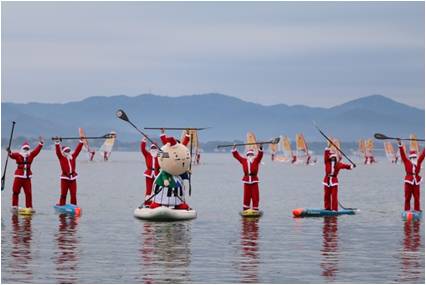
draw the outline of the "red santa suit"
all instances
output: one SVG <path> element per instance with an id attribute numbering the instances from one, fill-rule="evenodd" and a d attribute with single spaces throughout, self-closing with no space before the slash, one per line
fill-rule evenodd
<path id="1" fill-rule="evenodd" d="M 410 151 L 409 160 L 407 157 L 404 150 L 402 144 L 399 144 L 400 156 L 406 172 L 406 175 L 404 180 L 405 202 L 405 211 L 410 210 L 411 197 L 414 196 L 414 211 L 421 211 L 420 206 L 420 185 L 422 178 L 419 174 L 421 170 L 421 165 L 425 157 L 425 152 L 424 148 L 417 161 L 411 161 L 412 158 L 417 158 L 417 154 L 415 150 Z"/>
<path id="2" fill-rule="evenodd" d="M 30 152 L 29 150 L 30 146 L 26 141 L 21 147 L 21 152 L 10 152 L 9 155 L 10 158 L 15 160 L 17 165 L 17 169 L 15 170 L 14 177 L 12 200 L 12 207 L 18 207 L 19 201 L 19 196 L 21 188 L 25 189 L 24 190 L 26 201 L 26 208 L 32 208 L 32 192 L 31 179 L 32 175 L 31 166 L 33 160 L 40 152 L 43 146 L 42 140 L 34 150 Z M 27 148 L 27 151 L 23 150 Z"/>
<path id="3" fill-rule="evenodd" d="M 237 150 L 238 149 L 233 149 L 232 152 L 234 158 L 238 160 L 241 164 L 243 169 L 244 175 L 242 179 L 244 186 L 243 207 L 244 211 L 250 208 L 250 204 L 252 201 L 252 207 L 254 210 L 258 210 L 259 204 L 259 189 L 258 185 L 259 181 L 258 174 L 259 166 L 263 156 L 263 150 L 260 148 L 256 157 L 254 157 L 252 161 L 248 158 L 242 157 Z M 246 154 L 247 156 L 254 155 L 253 150 L 248 150 Z"/>
<path id="4" fill-rule="evenodd" d="M 77 205 L 77 182 L 76 180 L 78 175 L 76 172 L 76 161 L 78 156 L 81 151 L 83 146 L 81 139 L 79 143 L 72 154 L 69 147 L 65 147 L 61 148 L 60 142 L 56 142 L 55 145 L 56 154 L 59 160 L 61 169 L 62 171 L 60 179 L 61 179 L 61 193 L 60 200 L 58 205 L 65 205 L 67 194 L 69 189 L 71 197 L 71 204 Z"/>
<path id="5" fill-rule="evenodd" d="M 160 169 L 157 155 L 153 156 L 152 153 L 146 150 L 146 142 L 147 141 L 143 140 L 140 145 L 141 151 L 145 159 L 146 167 L 146 171 L 145 169 L 144 175 L 146 178 L 146 188 L 145 195 L 146 197 L 150 196 L 152 192 L 152 188 L 155 177 L 159 174 Z M 157 146 L 153 144 L 152 146 L 151 144 L 151 150 L 158 150 Z M 150 201 L 149 201 L 144 204 L 148 205 L 152 202 Z"/>
<path id="6" fill-rule="evenodd" d="M 341 162 L 337 160 L 337 155 L 328 148 L 326 148 L 324 154 L 325 172 L 325 176 L 323 180 L 324 190 L 324 209 L 329 210 L 338 211 L 338 174 L 341 169 L 352 169 L 352 165 L 346 164 Z"/>

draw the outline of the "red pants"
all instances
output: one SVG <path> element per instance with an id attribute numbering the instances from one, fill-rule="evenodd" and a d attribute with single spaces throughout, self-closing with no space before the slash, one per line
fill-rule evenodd
<path id="1" fill-rule="evenodd" d="M 12 204 L 12 206 L 18 206 L 19 202 L 19 196 L 21 188 L 25 189 L 24 190 L 26 202 L 26 207 L 28 208 L 32 208 L 32 194 L 31 179 L 29 178 L 23 178 L 15 177 L 13 185 Z"/>
<path id="2" fill-rule="evenodd" d="M 146 185 L 145 198 L 149 198 L 151 196 L 153 183 L 154 182 L 154 178 L 148 177 L 146 177 Z M 151 201 L 145 202 L 145 205 L 150 205 L 152 201 L 153 200 L 149 200 Z"/>
<path id="3" fill-rule="evenodd" d="M 329 186 L 324 186 L 324 209 L 329 210 L 337 211 L 338 209 L 338 186 L 336 185 L 337 186 L 333 186 L 327 187 Z"/>
<path id="4" fill-rule="evenodd" d="M 71 199 L 71 204 L 77 205 L 77 196 L 76 198 L 77 190 L 77 181 L 75 180 L 71 180 L 61 179 L 61 194 L 60 198 L 59 205 L 65 205 L 66 203 L 66 199 L 68 191 L 69 190 L 70 191 Z"/>
<path id="5" fill-rule="evenodd" d="M 250 207 L 250 202 L 252 202 L 252 206 L 254 210 L 258 210 L 259 202 L 259 190 L 258 183 L 250 184 L 248 184 L 244 183 L 244 187 L 243 206 L 244 210 L 249 209 Z"/>
<path id="6" fill-rule="evenodd" d="M 414 210 L 416 211 L 420 211 L 420 185 L 412 185 L 408 183 L 405 183 L 405 207 L 405 211 L 411 210 L 410 209 L 410 207 L 411 197 L 414 196 Z"/>

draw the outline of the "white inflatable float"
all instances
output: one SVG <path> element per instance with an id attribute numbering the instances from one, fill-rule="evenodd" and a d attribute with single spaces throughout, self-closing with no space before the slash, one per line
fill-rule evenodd
<path id="1" fill-rule="evenodd" d="M 139 207 L 135 209 L 134 213 L 134 217 L 145 220 L 158 221 L 169 221 L 188 220 L 193 219 L 197 217 L 197 212 L 193 209 L 185 210 L 170 208 L 165 206 L 161 206 L 153 209 L 143 207 Z"/>

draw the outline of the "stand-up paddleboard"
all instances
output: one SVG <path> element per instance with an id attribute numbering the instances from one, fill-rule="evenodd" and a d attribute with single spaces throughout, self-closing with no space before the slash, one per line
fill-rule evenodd
<path id="1" fill-rule="evenodd" d="M 293 213 L 294 217 L 319 217 L 330 216 L 349 215 L 354 215 L 358 210 L 345 210 L 333 211 L 322 209 L 299 208 L 298 208 L 293 210 Z"/>
<path id="2" fill-rule="evenodd" d="M 259 210 L 248 209 L 246 210 L 240 211 L 240 215 L 243 217 L 252 218 L 261 217 L 263 215 L 263 211 Z"/>
<path id="3" fill-rule="evenodd" d="M 170 208 L 165 206 L 161 206 L 153 209 L 145 207 L 139 207 L 135 209 L 134 214 L 135 217 L 140 219 L 154 221 L 170 221 L 189 220 L 197 218 L 197 212 L 193 209 L 186 210 Z"/>
<path id="4" fill-rule="evenodd" d="M 416 220 L 420 220 L 422 217 L 422 211 L 402 211 L 401 214 L 403 220 L 407 221 Z"/>
<path id="5" fill-rule="evenodd" d="M 67 214 L 71 215 L 80 216 L 82 211 L 81 208 L 77 207 L 76 205 L 70 204 L 66 204 L 62 206 L 56 205 L 54 207 L 55 210 L 60 213 Z"/>
<path id="6" fill-rule="evenodd" d="M 11 208 L 12 213 L 21 215 L 26 216 L 30 216 L 34 214 L 35 212 L 35 210 L 31 208 L 24 208 L 20 207 L 18 208 Z"/>

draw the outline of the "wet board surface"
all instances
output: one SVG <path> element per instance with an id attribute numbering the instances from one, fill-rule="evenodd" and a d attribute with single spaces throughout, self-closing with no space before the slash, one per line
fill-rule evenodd
<path id="1" fill-rule="evenodd" d="M 261 217 L 263 215 L 263 211 L 259 210 L 248 209 L 248 210 L 241 211 L 239 212 L 242 217 L 252 218 L 257 217 Z"/>
<path id="2" fill-rule="evenodd" d="M 66 204 L 62 206 L 56 205 L 54 207 L 55 211 L 59 212 L 60 213 L 73 215 L 80 216 L 82 211 L 81 208 L 77 207 L 76 205 L 70 204 Z"/>
<path id="3" fill-rule="evenodd" d="M 422 217 L 422 211 L 402 211 L 401 213 L 402 219 L 406 221 L 415 220 L 420 220 Z"/>
<path id="4" fill-rule="evenodd" d="M 349 215 L 353 215 L 358 211 L 356 210 L 344 210 L 332 211 L 323 209 L 307 208 L 299 208 L 293 210 L 293 216 L 296 217 L 323 217 L 330 216 Z"/>
<path id="5" fill-rule="evenodd" d="M 197 218 L 197 213 L 194 209 L 186 210 L 178 210 L 171 208 L 162 206 L 152 209 L 144 207 L 139 207 L 135 209 L 134 214 L 135 217 L 140 219 L 154 221 L 172 221 L 189 220 Z"/>

